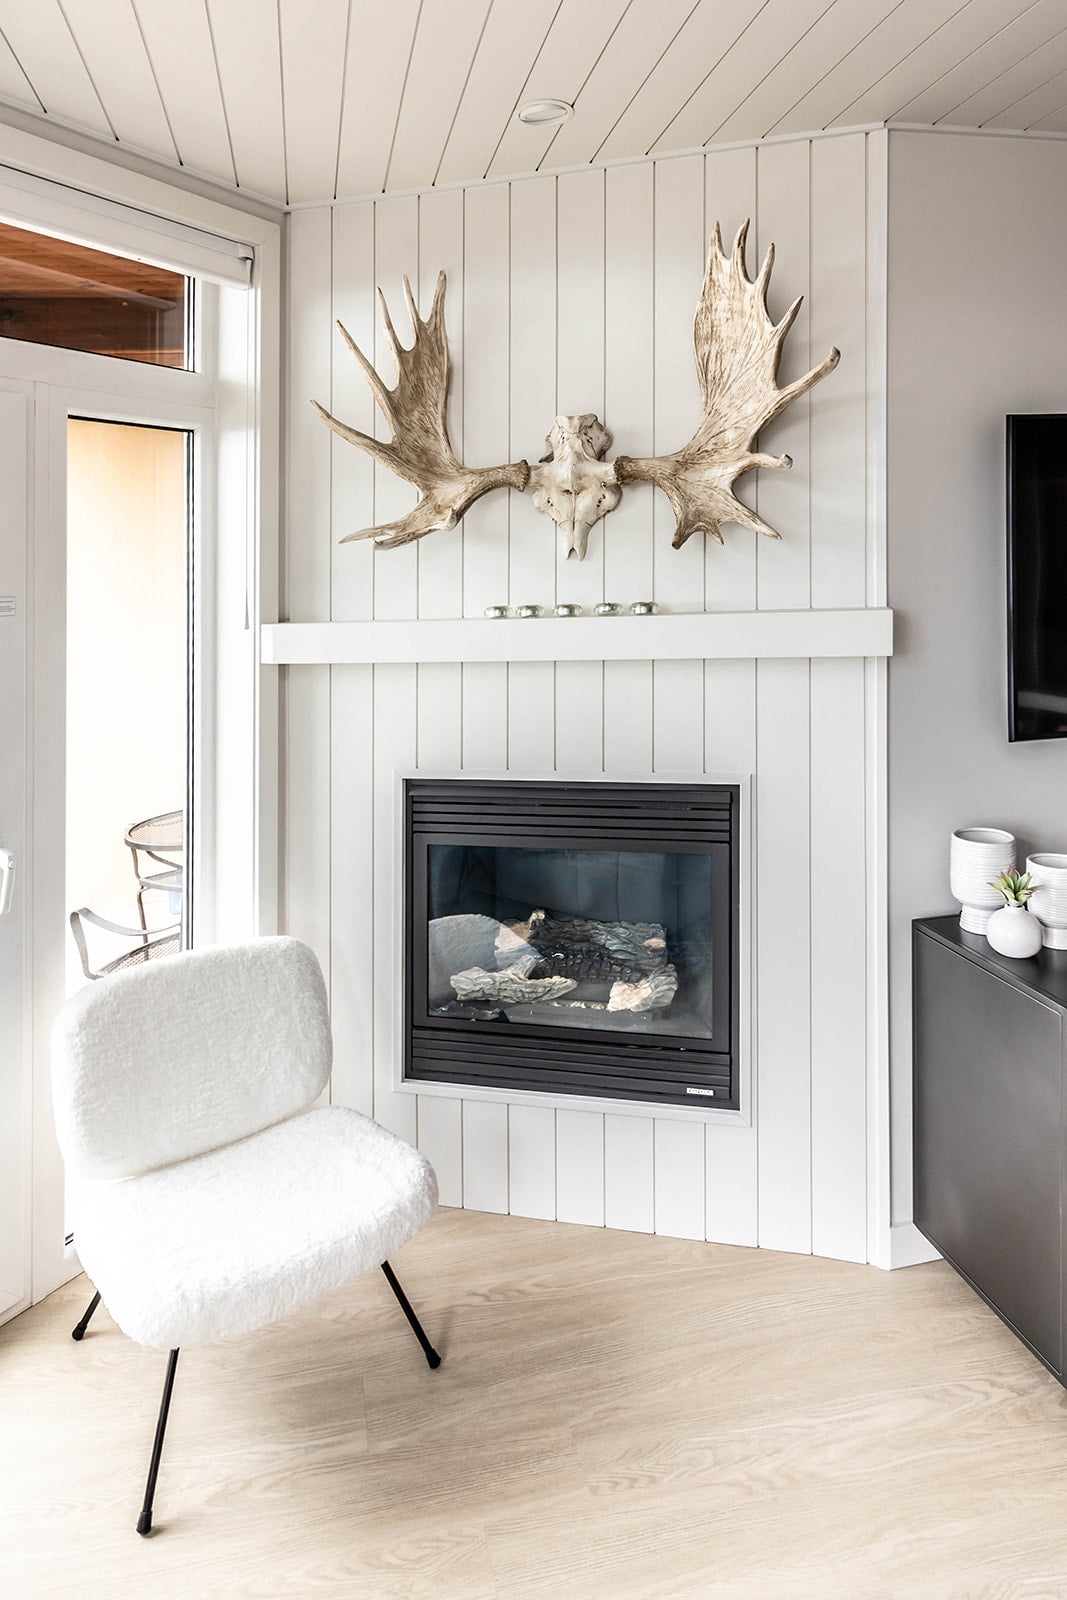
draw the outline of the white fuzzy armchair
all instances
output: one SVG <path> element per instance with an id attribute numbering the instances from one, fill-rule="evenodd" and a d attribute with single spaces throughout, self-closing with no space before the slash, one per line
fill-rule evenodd
<path id="1" fill-rule="evenodd" d="M 381 1265 L 432 1367 L 440 1364 L 386 1259 L 430 1221 L 438 1200 L 435 1175 L 420 1153 L 353 1109 L 335 1107 L 308 1108 L 329 1080 L 332 1046 L 324 984 L 313 952 L 294 938 L 270 938 L 239 946 L 184 953 L 116 975 L 81 991 L 62 1009 L 53 1034 L 53 1089 L 57 1130 L 70 1177 L 76 1248 L 97 1293 L 73 1335 L 80 1340 L 101 1297 L 118 1326 L 134 1340 L 171 1351 L 138 1532 L 150 1532 L 154 1493 L 179 1346 L 223 1341 L 274 1322 Z"/>

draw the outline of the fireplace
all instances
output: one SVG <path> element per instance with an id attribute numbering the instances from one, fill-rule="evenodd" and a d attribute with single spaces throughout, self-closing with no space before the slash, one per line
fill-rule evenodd
<path id="1" fill-rule="evenodd" d="M 739 785 L 732 784 L 412 779 L 405 780 L 405 1076 L 406 1080 L 727 1109 L 738 1106 L 739 964 Z"/>

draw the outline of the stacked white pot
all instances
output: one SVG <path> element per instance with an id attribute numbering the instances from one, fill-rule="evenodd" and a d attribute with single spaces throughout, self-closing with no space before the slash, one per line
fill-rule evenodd
<path id="1" fill-rule="evenodd" d="M 1043 942 L 1046 947 L 1057 949 L 1067 949 L 1067 854 L 1053 853 L 1039 853 L 1027 857 L 1026 868 L 1037 888 L 1028 904 L 1029 910 L 1043 926 Z"/>
<path id="2" fill-rule="evenodd" d="M 1016 840 L 1011 833 L 1000 829 L 976 827 L 957 830 L 952 834 L 950 856 L 950 883 L 952 895 L 961 903 L 960 927 L 968 932 L 985 934 L 990 916 L 1005 903 L 1003 897 L 992 885 L 992 880 L 1013 865 Z"/>

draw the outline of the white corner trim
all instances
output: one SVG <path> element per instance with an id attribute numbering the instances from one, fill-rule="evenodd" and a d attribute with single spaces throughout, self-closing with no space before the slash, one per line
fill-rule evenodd
<path id="1" fill-rule="evenodd" d="M 286 208 L 291 212 L 331 205 L 358 205 L 385 199 L 412 197 L 450 190 L 507 185 L 537 179 L 640 165 L 649 165 L 716 153 L 784 144 L 807 143 L 881 131 L 886 125 L 883 121 L 768 135 L 740 140 L 717 142 L 713 140 L 701 145 L 597 159 L 557 166 L 547 165 L 492 177 L 456 179 L 448 182 L 402 188 L 382 189 L 327 198 L 290 202 Z"/>
<path id="2" fill-rule="evenodd" d="M 890 1260 L 886 1263 L 874 1263 L 894 1269 L 924 1264 L 943 1259 L 940 1253 L 922 1234 L 913 1222 L 892 1225 L 890 1232 Z"/>
<path id="3" fill-rule="evenodd" d="M 264 625 L 262 632 L 262 662 L 273 665 L 536 661 L 673 660 L 834 657 L 883 657 L 892 654 L 893 613 L 885 607 L 841 609 L 668 614 L 646 617 L 535 618 L 526 620 L 434 619 L 376 622 L 292 622 Z"/>

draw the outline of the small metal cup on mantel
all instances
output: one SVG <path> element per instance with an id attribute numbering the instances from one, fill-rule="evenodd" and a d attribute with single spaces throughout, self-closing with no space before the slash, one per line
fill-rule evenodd
<path id="1" fill-rule="evenodd" d="M 950 885 L 952 894 L 961 904 L 960 926 L 965 931 L 985 935 L 990 916 L 1003 904 L 1003 897 L 991 881 L 1013 865 L 1016 842 L 1013 834 L 998 828 L 975 827 L 955 830 L 951 836 L 950 857 Z"/>

